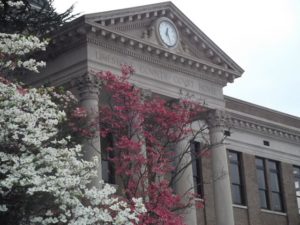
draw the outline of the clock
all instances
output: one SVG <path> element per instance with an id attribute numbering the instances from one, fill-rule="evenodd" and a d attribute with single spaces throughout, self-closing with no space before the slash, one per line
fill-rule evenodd
<path id="1" fill-rule="evenodd" d="M 178 33 L 176 28 L 172 21 L 166 18 L 162 18 L 158 23 L 158 34 L 160 39 L 162 43 L 163 44 L 168 47 L 174 47 L 177 45 L 178 41 Z"/>

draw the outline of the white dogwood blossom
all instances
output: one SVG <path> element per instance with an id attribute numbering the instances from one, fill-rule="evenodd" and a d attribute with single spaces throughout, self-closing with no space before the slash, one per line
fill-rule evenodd
<path id="1" fill-rule="evenodd" d="M 13 1 L 15 2 L 11 1 L 7 1 L 7 4 L 11 7 L 19 8 L 23 6 L 25 6 L 25 4 L 21 1 Z"/>
<path id="2" fill-rule="evenodd" d="M 86 188 L 92 178 L 96 175 L 95 166 L 97 162 L 96 157 L 93 162 L 82 160 L 81 146 L 72 144 L 69 136 L 58 138 L 59 126 L 66 118 L 66 114 L 52 101 L 50 96 L 45 89 L 25 89 L 15 84 L 1 81 L 0 86 L 0 195 L 1 200 L 0 213 L 8 213 L 14 209 L 14 201 L 19 204 L 18 197 L 25 201 L 33 201 L 27 208 L 30 224 L 34 225 L 39 224 L 47 225 L 60 223 L 74 225 L 103 224 L 132 225 L 138 223 L 138 216 L 146 210 L 140 199 L 133 199 L 130 205 L 114 195 L 116 191 L 112 186 L 101 183 L 99 187 Z M 43 198 L 48 200 L 43 202 Z"/>
<path id="3" fill-rule="evenodd" d="M 31 71 L 38 72 L 38 68 L 43 67 L 46 65 L 44 61 L 38 61 L 34 59 L 28 59 L 26 56 L 30 53 L 36 51 L 45 51 L 48 43 L 47 41 L 40 41 L 38 37 L 32 36 L 27 36 L 19 34 L 12 34 L 0 33 L 0 60 L 1 58 L 0 64 L 0 68 L 6 68 L 12 70 L 16 68 L 23 68 L 27 69 Z"/>
<path id="4" fill-rule="evenodd" d="M 38 73 L 40 68 L 46 65 L 44 61 L 37 61 L 36 59 L 28 58 L 28 54 L 37 51 L 45 51 L 47 46 L 48 42 L 47 40 L 42 41 L 37 37 L 30 35 L 16 34 L 12 34 L 0 33 L 0 71 L 4 69 L 14 70 L 17 68 L 22 68 Z M 7 6 L 13 9 L 19 9 L 25 5 L 23 1 L 7 1 Z M 4 8 L 4 4 L 0 1 L 0 9 Z"/>

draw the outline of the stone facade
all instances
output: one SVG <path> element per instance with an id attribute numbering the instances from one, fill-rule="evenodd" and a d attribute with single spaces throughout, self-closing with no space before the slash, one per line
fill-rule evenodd
<path id="1" fill-rule="evenodd" d="M 97 89 L 95 83 L 89 74 L 95 71 L 109 70 L 113 72 L 118 72 L 121 64 L 128 64 L 134 66 L 136 73 L 130 80 L 139 87 L 163 96 L 176 99 L 184 95 L 188 95 L 204 104 L 210 111 L 208 117 L 203 119 L 209 126 L 210 130 L 209 135 L 212 143 L 218 143 L 223 137 L 224 131 L 230 134 L 222 145 L 215 146 L 212 150 L 212 157 L 202 158 L 202 172 L 204 191 L 205 207 L 201 209 L 192 209 L 185 217 L 185 221 L 190 225 L 292 225 L 299 225 L 300 221 L 296 199 L 293 174 L 293 165 L 300 165 L 300 118 L 281 113 L 262 107 L 223 95 L 223 87 L 242 75 L 243 70 L 182 13 L 178 8 L 169 2 L 95 14 L 85 15 L 64 26 L 53 35 L 53 41 L 49 49 L 47 67 L 41 74 L 26 82 L 39 86 L 46 83 L 52 85 L 62 85 L 74 91 L 80 99 L 82 105 L 90 109 L 92 118 L 95 107 L 101 103 L 97 97 Z M 261 209 L 255 157 L 260 157 L 278 162 L 280 174 L 280 181 L 283 204 L 283 212 L 278 212 L 265 209 Z M 232 205 L 231 185 L 227 155 L 227 149 L 240 153 L 241 165 L 240 171 L 245 201 L 244 205 Z M 174 47 L 169 47 L 161 40 L 157 24 L 162 20 L 167 20 L 174 26 L 178 35 L 178 39 Z M 101 150 L 99 137 L 93 137 L 94 147 Z M 86 145 L 87 158 L 93 156 L 90 146 Z M 221 170 L 225 172 L 222 179 L 214 180 Z M 178 186 L 178 191 L 187 185 L 183 183 Z M 192 176 L 189 170 L 185 176 Z"/>

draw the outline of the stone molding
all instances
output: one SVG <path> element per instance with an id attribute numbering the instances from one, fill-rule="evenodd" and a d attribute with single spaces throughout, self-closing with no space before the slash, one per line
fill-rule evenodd
<path id="1" fill-rule="evenodd" d="M 298 130 L 294 130 L 278 126 L 273 124 L 258 120 L 255 120 L 251 118 L 232 113 L 228 113 L 230 114 L 230 116 L 227 120 L 230 127 L 237 129 L 254 132 L 255 133 L 259 135 L 265 135 L 270 137 L 273 138 L 279 139 L 293 143 L 300 143 L 300 131 Z"/>

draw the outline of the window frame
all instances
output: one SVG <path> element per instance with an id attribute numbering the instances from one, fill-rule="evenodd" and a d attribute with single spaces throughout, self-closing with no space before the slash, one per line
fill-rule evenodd
<path id="1" fill-rule="evenodd" d="M 256 171 L 258 188 L 259 194 L 261 191 L 265 191 L 266 207 L 262 206 L 261 202 L 259 206 L 263 209 L 270 210 L 277 212 L 285 212 L 284 197 L 283 195 L 282 180 L 280 162 L 278 161 L 273 160 L 260 157 L 255 157 Z M 258 170 L 263 171 L 264 177 L 264 184 L 265 188 L 261 188 L 259 183 Z M 272 185 L 271 175 L 275 173 L 278 185 L 278 191 L 274 190 L 275 189 Z M 274 194 L 279 196 L 280 204 L 280 209 L 276 209 L 276 208 L 273 201 L 274 201 L 274 197 L 272 197 Z M 257 160 L 261 160 L 263 162 L 262 166 L 258 165 L 257 164 Z M 275 169 L 270 167 L 271 163 L 275 163 Z M 260 201 L 262 201 L 260 194 L 259 195 Z"/>
<path id="2" fill-rule="evenodd" d="M 229 171 L 231 186 L 232 200 L 233 204 L 237 205 L 246 206 L 246 198 L 244 180 L 244 176 L 242 168 L 243 168 L 242 157 L 242 156 L 241 152 L 233 151 L 235 150 L 228 149 L 227 151 L 229 166 Z M 238 169 L 239 183 L 234 182 L 233 179 L 233 175 L 231 172 L 232 165 L 238 166 L 237 167 Z M 241 200 L 241 202 L 236 202 L 233 196 L 233 187 L 238 187 L 239 192 L 239 196 Z M 230 154 L 236 154 L 237 158 L 237 160 L 232 159 L 230 158 Z"/>

